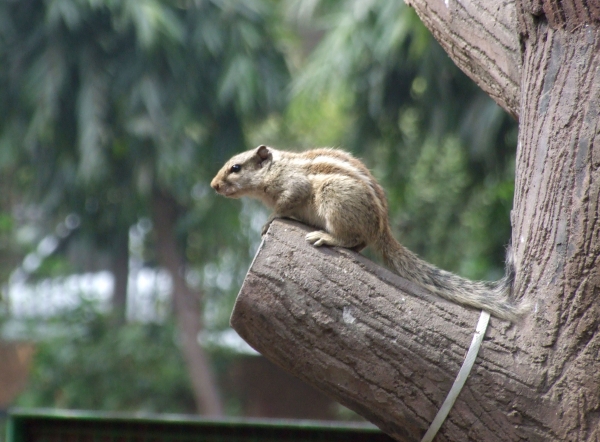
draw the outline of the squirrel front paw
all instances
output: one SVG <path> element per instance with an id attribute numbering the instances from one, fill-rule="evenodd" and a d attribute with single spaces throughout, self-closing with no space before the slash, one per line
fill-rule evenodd
<path id="1" fill-rule="evenodd" d="M 335 246 L 348 248 L 357 252 L 359 252 L 366 246 L 365 242 L 356 243 L 354 242 L 346 242 L 337 238 L 330 234 L 324 231 L 319 230 L 308 233 L 305 238 L 308 242 L 317 247 L 324 246 Z"/>
<path id="2" fill-rule="evenodd" d="M 317 247 L 324 246 L 322 245 L 329 246 L 333 246 L 338 245 L 336 240 L 329 234 L 323 231 L 315 231 L 308 233 L 305 237 L 308 242 Z"/>

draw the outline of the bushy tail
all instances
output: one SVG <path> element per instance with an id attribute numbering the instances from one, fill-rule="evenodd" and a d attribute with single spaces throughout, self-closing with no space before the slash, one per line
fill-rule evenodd
<path id="1" fill-rule="evenodd" d="M 396 241 L 392 234 L 388 230 L 377 243 L 387 265 L 397 274 L 415 283 L 438 296 L 455 303 L 488 311 L 491 315 L 514 322 L 527 310 L 525 305 L 516 305 L 512 302 L 512 294 L 515 272 L 511 249 L 507 250 L 506 271 L 504 278 L 494 282 L 474 281 L 463 278 L 438 268 L 424 261 Z"/>

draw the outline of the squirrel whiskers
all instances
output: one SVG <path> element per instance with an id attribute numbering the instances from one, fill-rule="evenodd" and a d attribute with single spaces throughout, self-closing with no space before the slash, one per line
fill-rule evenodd
<path id="1" fill-rule="evenodd" d="M 306 235 L 307 241 L 316 246 L 337 246 L 360 250 L 369 245 L 381 253 L 387 265 L 398 275 L 412 281 L 440 297 L 459 304 L 485 310 L 502 319 L 514 320 L 522 314 L 523 308 L 515 305 L 511 302 L 514 271 L 510 249 L 507 255 L 507 269 L 505 277 L 495 282 L 471 281 L 440 269 L 424 261 L 400 244 L 392 235 L 388 217 L 388 206 L 384 191 L 366 167 L 350 154 L 340 150 L 320 148 L 298 153 L 282 151 L 262 145 L 255 149 L 238 154 L 229 160 L 212 180 L 211 185 L 219 194 L 234 198 L 246 196 L 260 200 L 273 210 L 270 220 L 276 217 L 286 217 L 298 220 L 319 229 Z"/>

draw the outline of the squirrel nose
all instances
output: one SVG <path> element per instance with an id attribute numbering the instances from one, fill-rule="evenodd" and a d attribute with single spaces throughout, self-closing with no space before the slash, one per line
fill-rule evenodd
<path id="1" fill-rule="evenodd" d="M 211 186 L 214 190 L 218 192 L 220 187 L 218 182 L 213 181 L 211 184 Z"/>

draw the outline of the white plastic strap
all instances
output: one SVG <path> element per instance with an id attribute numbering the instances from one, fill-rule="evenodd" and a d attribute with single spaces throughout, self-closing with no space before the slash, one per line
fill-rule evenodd
<path id="1" fill-rule="evenodd" d="M 482 310 L 473 339 L 464 361 L 452 386 L 445 400 L 429 428 L 420 442 L 431 442 L 439 430 L 450 411 L 462 389 L 468 377 L 477 355 L 486 331 L 490 316 L 488 312 Z"/>

